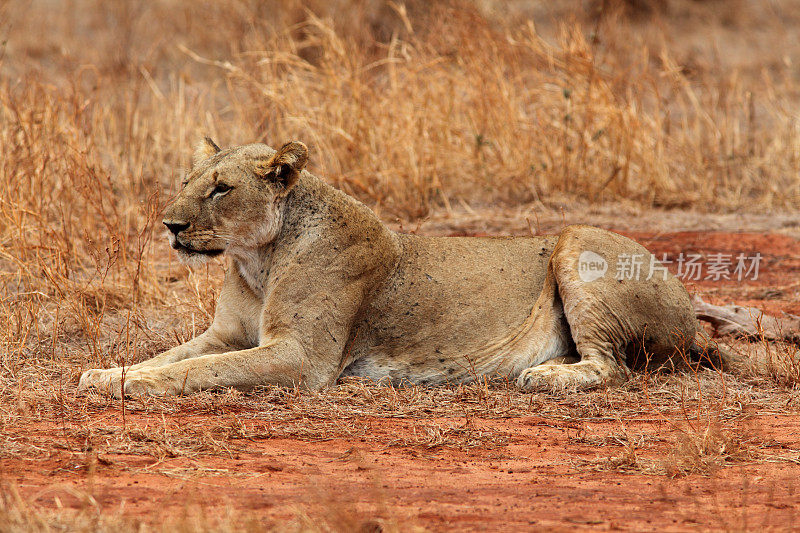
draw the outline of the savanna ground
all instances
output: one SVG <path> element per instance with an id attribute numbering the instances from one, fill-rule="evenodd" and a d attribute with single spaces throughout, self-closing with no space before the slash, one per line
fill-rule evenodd
<path id="1" fill-rule="evenodd" d="M 788 529 L 800 527 L 800 355 L 796 346 L 761 340 L 720 339 L 747 361 L 733 373 L 636 374 L 620 389 L 558 395 L 523 393 L 502 382 L 425 389 L 349 382 L 322 392 L 268 388 L 245 394 L 232 391 L 177 398 L 116 400 L 75 391 L 82 370 L 136 362 L 193 336 L 210 322 L 224 262 L 189 271 L 171 256 L 158 221 L 200 136 L 209 133 L 221 144 L 302 139 L 312 148 L 310 170 L 364 201 L 398 230 L 441 235 L 556 233 L 565 223 L 588 222 L 632 235 L 658 254 L 762 254 L 758 280 L 687 281 L 691 291 L 714 303 L 752 304 L 772 315 L 800 314 L 800 28 L 800 3 L 795 0 L 607 0 L 516 2 L 248 1 L 0 1 L 0 530 L 181 531 L 281 529 L 328 531 L 442 529 Z"/>

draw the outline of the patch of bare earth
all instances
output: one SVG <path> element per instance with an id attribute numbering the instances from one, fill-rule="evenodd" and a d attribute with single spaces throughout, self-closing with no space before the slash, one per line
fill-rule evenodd
<path id="1" fill-rule="evenodd" d="M 15 483 L 28 502 L 42 509 L 84 508 L 89 495 L 97 510 L 157 526 L 168 517 L 191 512 L 193 503 L 212 515 L 230 509 L 268 524 L 288 520 L 304 507 L 345 506 L 364 520 L 393 520 L 434 529 L 461 528 L 590 527 L 640 530 L 658 526 L 745 529 L 747 525 L 782 527 L 796 525 L 797 494 L 791 493 L 800 472 L 797 455 L 766 463 L 763 457 L 744 457 L 709 476 L 702 473 L 675 479 L 638 470 L 635 461 L 648 461 L 658 468 L 660 461 L 674 451 L 670 420 L 646 418 L 612 422 L 594 418 L 565 420 L 552 416 L 521 415 L 506 419 L 473 419 L 471 431 L 488 433 L 504 441 L 502 446 L 459 447 L 445 440 L 438 446 L 428 433 L 461 429 L 465 420 L 445 419 L 413 422 L 366 416 L 355 422 L 365 427 L 369 437 L 306 441 L 298 438 L 251 438 L 227 441 L 225 453 L 196 456 L 179 454 L 163 457 L 117 452 L 80 451 L 80 443 L 42 459 L 6 459 L 1 462 L 6 481 Z M 764 415 L 751 418 L 749 426 L 759 425 L 758 435 L 769 436 L 769 449 L 783 450 L 800 446 L 797 417 Z M 183 416 L 135 420 L 129 427 L 131 432 L 146 427 L 156 431 L 185 424 Z M 628 445 L 637 449 L 634 462 L 627 462 Z M 220 417 L 213 426 L 235 423 L 228 417 Z"/>

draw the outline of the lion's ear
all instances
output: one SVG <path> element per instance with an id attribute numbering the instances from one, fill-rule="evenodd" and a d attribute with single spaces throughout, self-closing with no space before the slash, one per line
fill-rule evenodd
<path id="1" fill-rule="evenodd" d="M 193 166 L 196 167 L 202 162 L 221 151 L 221 148 L 209 137 L 204 137 L 197 145 L 193 157 Z"/>
<path id="2" fill-rule="evenodd" d="M 290 190 L 295 184 L 299 178 L 301 172 L 306 166 L 308 159 L 308 149 L 304 143 L 297 141 L 293 141 L 283 145 L 269 160 L 262 164 L 259 164 L 256 173 L 262 177 L 270 180 L 282 187 L 284 194 Z"/>

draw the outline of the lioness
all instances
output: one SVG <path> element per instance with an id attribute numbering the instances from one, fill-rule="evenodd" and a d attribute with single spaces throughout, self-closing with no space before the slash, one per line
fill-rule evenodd
<path id="1" fill-rule="evenodd" d="M 250 144 L 223 150 L 208 138 L 199 147 L 185 185 L 164 214 L 171 245 L 183 260 L 192 264 L 227 252 L 229 265 L 210 329 L 188 342 L 126 369 L 123 390 L 123 368 L 89 370 L 80 377 L 80 388 L 99 387 L 117 395 L 172 395 L 222 387 L 245 389 L 267 384 L 321 388 L 347 376 L 421 385 L 464 382 L 489 377 L 511 378 L 523 389 L 583 389 L 622 381 L 634 357 L 663 360 L 680 353 L 697 356 L 697 321 L 687 292 L 679 281 L 667 273 L 644 247 L 621 235 L 589 226 L 568 226 L 557 236 L 495 238 L 414 236 L 390 231 L 368 207 L 305 171 L 308 149 L 302 142 L 288 142 L 277 151 L 263 144 Z M 636 258 L 637 275 L 615 275 L 613 269 L 622 258 Z"/>

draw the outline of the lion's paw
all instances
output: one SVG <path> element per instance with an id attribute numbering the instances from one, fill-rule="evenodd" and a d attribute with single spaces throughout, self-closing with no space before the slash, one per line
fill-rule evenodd
<path id="1" fill-rule="evenodd" d="M 517 384 L 521 389 L 540 392 L 552 392 L 575 387 L 573 372 L 564 365 L 543 366 L 528 368 L 523 371 L 517 379 Z"/>
<path id="2" fill-rule="evenodd" d="M 113 382 L 121 380 L 122 372 L 122 368 L 113 368 L 111 369 L 91 369 L 84 372 L 81 376 L 79 381 L 78 390 L 85 391 L 91 388 L 102 390 L 109 390 L 113 388 Z"/>
<path id="3" fill-rule="evenodd" d="M 153 396 L 180 395 L 183 391 L 171 381 L 152 372 L 142 369 L 135 371 L 127 371 L 124 376 L 121 368 L 113 368 L 111 369 L 93 369 L 85 371 L 80 378 L 78 389 L 82 391 L 93 389 L 108 393 L 117 398 L 122 398 L 123 389 L 125 396 Z"/>
<path id="4" fill-rule="evenodd" d="M 170 380 L 151 372 L 144 372 L 140 371 L 125 378 L 124 387 L 124 394 L 129 397 L 134 396 L 162 396 L 179 395 L 183 393 L 182 389 Z"/>
<path id="5" fill-rule="evenodd" d="M 557 392 L 568 390 L 585 390 L 608 385 L 621 383 L 625 380 L 625 376 L 616 365 L 605 362 L 582 361 L 574 364 L 564 364 L 542 365 L 525 369 L 517 379 L 517 385 L 521 388 L 527 390 Z"/>

